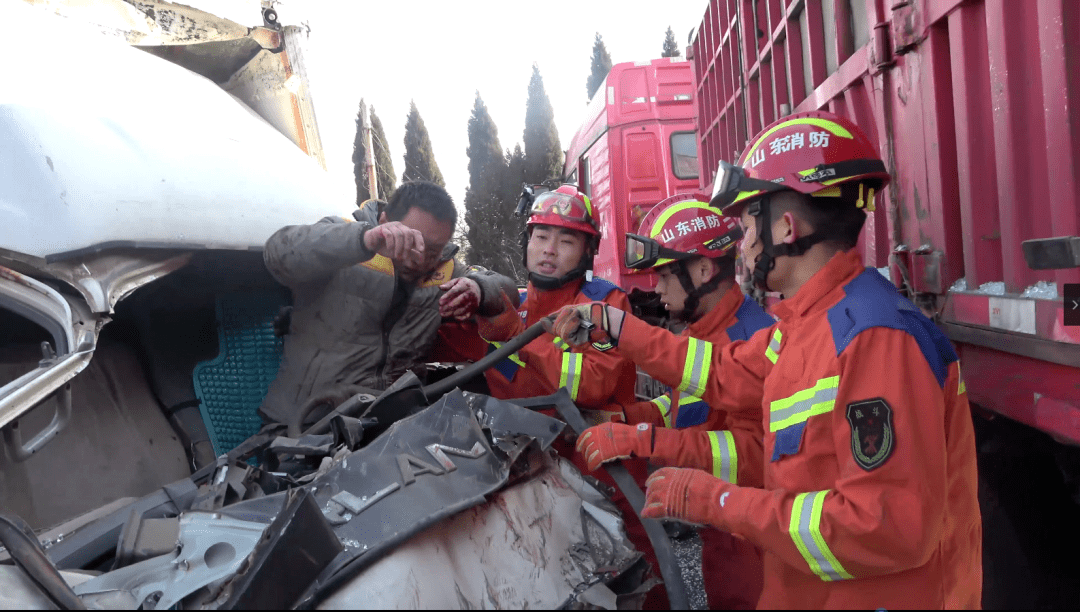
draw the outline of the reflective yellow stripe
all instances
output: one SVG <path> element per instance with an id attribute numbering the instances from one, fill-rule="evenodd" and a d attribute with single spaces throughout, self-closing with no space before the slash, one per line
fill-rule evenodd
<path id="1" fill-rule="evenodd" d="M 671 401 L 669 395 L 665 395 L 654 399 L 650 401 L 659 408 L 665 427 L 671 428 L 670 417 L 670 407 Z"/>
<path id="2" fill-rule="evenodd" d="M 777 362 L 778 354 L 780 350 L 782 335 L 781 331 L 777 327 L 765 353 L 767 358 L 774 364 Z"/>
<path id="3" fill-rule="evenodd" d="M 570 345 L 561 338 L 556 336 L 553 340 L 553 344 L 561 350 L 566 351 L 570 351 Z"/>
<path id="4" fill-rule="evenodd" d="M 793 503 L 789 528 L 789 535 L 812 571 L 824 581 L 831 581 L 851 579 L 851 575 L 845 570 L 826 544 L 820 530 L 820 522 L 824 499 L 829 490 L 798 494 Z"/>
<path id="5" fill-rule="evenodd" d="M 566 387 L 572 400 L 576 401 L 577 399 L 579 388 L 582 363 L 582 355 L 579 353 L 564 353 L 562 360 L 562 367 L 560 379 L 560 387 Z"/>
<path id="6" fill-rule="evenodd" d="M 525 363 L 520 359 L 519 354 L 515 352 L 507 357 L 509 359 L 520 366 L 524 367 Z M 484 340 L 492 345 L 497 349 L 501 347 L 503 343 L 499 342 Z"/>
<path id="7" fill-rule="evenodd" d="M 669 207 L 660 214 L 653 224 L 649 237 L 654 239 L 660 235 L 671 216 L 681 211 L 696 208 L 716 213 L 716 209 L 711 207 L 707 204 L 701 203 L 695 203 L 683 202 Z M 660 265 L 658 260 L 657 265 Z"/>
<path id="8" fill-rule="evenodd" d="M 819 380 L 814 387 L 800 391 L 790 397 L 770 402 L 770 431 L 774 432 L 805 421 L 815 415 L 827 413 L 833 410 L 838 388 L 840 377 L 836 376 Z"/>
<path id="9" fill-rule="evenodd" d="M 966 385 L 962 377 L 960 369 L 960 364 L 961 363 L 957 362 L 958 374 L 958 389 L 957 396 L 966 392 Z"/>
<path id="10" fill-rule="evenodd" d="M 713 476 L 737 485 L 737 453 L 733 436 L 730 431 L 709 431 L 708 435 L 712 449 L 713 467 Z M 724 439 L 723 444 L 719 439 L 722 435 Z"/>
<path id="11" fill-rule="evenodd" d="M 698 397 L 703 396 L 711 362 L 712 344 L 695 338 L 690 338 L 688 346 L 682 381 L 676 389 L 680 392 L 686 392 Z"/>

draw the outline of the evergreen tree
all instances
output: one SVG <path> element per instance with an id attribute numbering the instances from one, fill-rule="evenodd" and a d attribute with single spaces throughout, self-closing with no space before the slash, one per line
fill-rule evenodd
<path id="1" fill-rule="evenodd" d="M 499 143 L 497 129 L 478 91 L 468 124 L 469 185 L 466 190 L 465 201 L 468 250 L 467 261 L 519 280 L 524 278 L 517 228 L 521 223 L 513 217 L 513 208 L 520 190 L 520 179 L 517 180 L 512 200 L 508 197 L 510 178 L 508 169 L 510 153 L 504 154 Z M 523 169 L 524 155 L 518 146 L 519 159 L 518 166 Z"/>
<path id="2" fill-rule="evenodd" d="M 517 217 L 514 214 L 522 189 L 523 183 L 527 182 L 527 156 L 520 145 L 515 145 L 514 152 L 506 151 L 505 158 L 507 165 L 503 186 L 500 208 L 502 225 L 500 231 L 502 241 L 501 252 L 507 264 L 507 269 L 514 272 L 507 275 L 523 284 L 527 281 L 527 270 L 524 265 L 522 246 L 522 234 L 525 228 L 527 216 Z"/>
<path id="3" fill-rule="evenodd" d="M 537 183 L 553 177 L 562 177 L 563 154 L 554 120 L 554 111 L 545 90 L 538 66 L 534 63 L 528 91 L 523 139 L 524 145 L 524 182 Z"/>
<path id="4" fill-rule="evenodd" d="M 366 173 L 365 155 L 366 151 L 364 136 L 363 132 L 364 118 L 366 114 L 366 106 L 363 99 L 361 99 L 356 120 L 356 133 L 354 139 L 354 149 L 352 158 L 354 166 L 354 179 L 356 184 L 357 196 L 356 202 L 358 206 L 370 198 Z"/>
<path id="5" fill-rule="evenodd" d="M 376 114 L 373 105 L 370 110 L 374 156 L 374 160 L 376 167 L 377 185 L 380 199 L 387 201 L 396 188 L 396 176 L 388 146 L 388 141 L 381 121 Z"/>
<path id="6" fill-rule="evenodd" d="M 612 66 L 612 61 L 600 34 L 596 33 L 591 60 L 591 71 L 587 81 L 587 89 L 590 101 L 601 86 Z"/>
<path id="7" fill-rule="evenodd" d="M 373 146 L 379 197 L 385 201 L 396 187 L 395 173 L 386 143 L 386 137 L 381 123 L 372 106 L 370 112 Z M 368 180 L 365 156 L 366 150 L 363 127 L 366 106 L 362 98 L 356 121 L 357 131 L 354 140 L 353 162 L 354 166 L 354 177 L 357 189 L 357 206 L 372 197 L 368 188 Z"/>
<path id="8" fill-rule="evenodd" d="M 402 177 L 402 182 L 417 180 L 424 180 L 436 183 L 441 186 L 445 186 L 445 182 L 434 157 L 431 141 L 423 121 L 414 102 L 411 102 L 409 114 L 407 118 L 404 141 L 406 149 L 404 157 L 405 167 Z"/>
<path id="9" fill-rule="evenodd" d="M 663 45 L 663 51 L 661 57 L 681 57 L 681 52 L 676 41 L 671 26 L 667 28 L 665 39 Z"/>

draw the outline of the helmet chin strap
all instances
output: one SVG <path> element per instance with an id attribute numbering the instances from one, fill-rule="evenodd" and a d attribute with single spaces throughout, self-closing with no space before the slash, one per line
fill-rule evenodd
<path id="1" fill-rule="evenodd" d="M 838 232 L 827 229 L 814 231 L 789 243 L 773 244 L 771 234 L 771 197 L 765 196 L 758 201 L 750 204 L 749 214 L 754 217 L 759 226 L 758 238 L 762 245 L 762 251 L 756 258 L 751 280 L 755 290 L 754 298 L 759 302 L 763 301 L 765 292 L 775 291 L 768 286 L 767 276 L 775 267 L 777 258 L 783 256 L 794 257 L 804 255 L 814 244 L 843 237 Z"/>
<path id="2" fill-rule="evenodd" d="M 695 288 L 690 277 L 688 267 L 685 261 L 678 261 L 675 274 L 687 295 L 685 299 L 683 309 L 673 314 L 675 318 L 684 322 L 691 323 L 701 319 L 705 313 L 697 313 L 701 298 L 716 290 L 724 279 L 732 277 L 734 273 L 734 258 L 728 263 L 724 263 L 719 271 L 699 287 Z"/>
<path id="3" fill-rule="evenodd" d="M 558 289 L 571 282 L 586 275 L 587 272 L 591 270 L 591 258 L 589 264 L 585 264 L 584 257 L 582 263 L 575 268 L 564 275 L 558 277 L 550 276 L 532 272 L 528 272 L 528 279 L 538 290 L 549 291 Z"/>

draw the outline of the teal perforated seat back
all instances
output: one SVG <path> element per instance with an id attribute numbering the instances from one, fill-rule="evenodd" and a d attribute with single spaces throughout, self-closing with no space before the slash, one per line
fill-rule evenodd
<path id="1" fill-rule="evenodd" d="M 262 420 L 257 411 L 278 371 L 282 352 L 282 339 L 274 335 L 274 320 L 281 307 L 287 304 L 287 293 L 275 291 L 220 295 L 216 301 L 219 347 L 219 355 L 212 360 L 199 363 L 194 370 L 194 383 L 196 395 L 201 402 L 200 408 L 217 456 L 227 452 L 261 429 Z"/>

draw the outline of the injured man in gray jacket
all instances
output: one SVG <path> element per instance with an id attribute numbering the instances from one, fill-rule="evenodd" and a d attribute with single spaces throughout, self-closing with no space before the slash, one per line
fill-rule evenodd
<path id="1" fill-rule="evenodd" d="M 404 183 L 395 191 L 380 213 L 377 200 L 368 200 L 353 215 L 355 219 L 327 217 L 314 224 L 283 227 L 267 240 L 263 260 L 272 275 L 292 291 L 293 306 L 279 371 L 259 410 L 267 423 L 289 424 L 301 410 L 309 411 L 304 423 L 313 422 L 329 409 L 360 390 L 382 391 L 408 370 L 426 363 L 444 318 L 463 320 L 477 313 L 490 316 L 502 310 L 504 295 L 516 306 L 520 299 L 513 279 L 486 270 L 466 269 L 452 257 L 457 248 L 450 244 L 458 213 L 447 191 L 432 182 L 416 181 Z M 309 402 L 325 400 L 322 410 L 313 410 Z"/>

